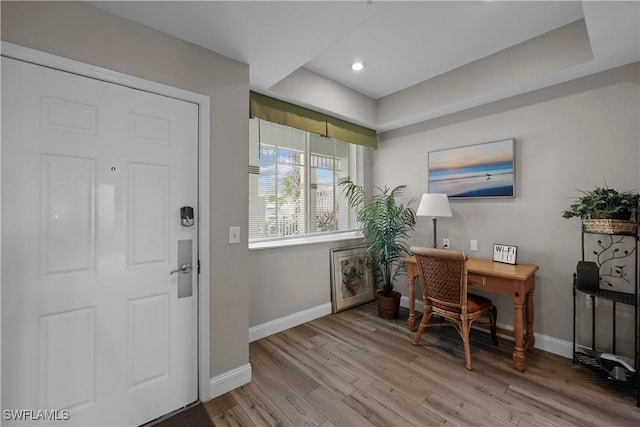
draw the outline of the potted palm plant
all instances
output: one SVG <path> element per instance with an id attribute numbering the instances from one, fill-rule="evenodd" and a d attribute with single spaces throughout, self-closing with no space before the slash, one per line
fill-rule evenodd
<path id="1" fill-rule="evenodd" d="M 406 272 L 406 264 L 403 259 L 410 255 L 407 240 L 416 223 L 416 213 L 409 205 L 414 201 L 412 199 L 406 206 L 398 202 L 397 197 L 401 195 L 405 186 L 401 185 L 392 189 L 387 187 L 382 188 L 376 187 L 374 194 L 368 194 L 363 187 L 347 180 L 341 184 L 344 188 L 348 202 L 355 209 L 356 217 L 367 244 L 367 265 L 373 271 L 377 287 L 381 289 L 377 291 L 378 312 L 380 317 L 390 319 L 398 317 L 401 294 L 393 290 L 394 284 L 397 277 Z"/>
<path id="2" fill-rule="evenodd" d="M 566 210 L 562 212 L 562 217 L 567 218 L 578 217 L 582 220 L 585 231 L 609 234 L 618 233 L 634 233 L 637 226 L 636 221 L 630 221 L 631 215 L 638 210 L 639 206 L 640 195 L 632 192 L 621 192 L 610 188 L 604 187 L 597 187 L 593 190 L 589 191 L 579 190 L 583 195 Z"/>

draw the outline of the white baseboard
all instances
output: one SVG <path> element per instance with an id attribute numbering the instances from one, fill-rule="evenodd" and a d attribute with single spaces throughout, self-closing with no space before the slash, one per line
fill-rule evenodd
<path id="1" fill-rule="evenodd" d="M 536 341 L 534 347 L 566 358 L 573 359 L 573 346 L 572 342 L 566 341 L 540 334 L 534 333 Z"/>
<path id="2" fill-rule="evenodd" d="M 249 328 L 249 343 L 257 340 L 302 324 L 332 313 L 332 308 L 331 303 L 327 303 L 277 319 Z"/>
<path id="3" fill-rule="evenodd" d="M 544 335 L 538 333 L 534 333 L 535 339 L 535 345 L 534 347 L 557 355 L 571 359 L 573 356 L 573 346 L 571 342 L 566 341 Z M 401 306 L 407 308 L 409 307 L 409 298 L 406 296 L 401 296 Z M 423 312 L 424 306 L 422 301 L 416 300 L 415 305 L 416 311 Z M 498 327 L 505 329 L 513 329 L 513 325 L 498 322 Z M 512 337 L 499 334 L 502 338 L 513 339 Z M 488 333 L 489 331 L 483 328 L 479 328 L 477 329 Z"/>
<path id="4" fill-rule="evenodd" d="M 210 379 L 209 384 L 209 398 L 212 399 L 250 382 L 251 382 L 252 369 L 250 364 L 247 364 Z"/>

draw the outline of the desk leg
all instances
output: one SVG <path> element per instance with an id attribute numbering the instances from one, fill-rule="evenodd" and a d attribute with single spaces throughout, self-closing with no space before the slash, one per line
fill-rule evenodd
<path id="1" fill-rule="evenodd" d="M 517 371 L 523 372 L 525 369 L 524 335 L 523 314 L 523 305 L 522 298 L 518 298 L 513 302 L 515 303 L 514 320 L 514 329 L 515 347 L 513 357 L 514 366 Z"/>
<path id="2" fill-rule="evenodd" d="M 526 326 L 526 332 L 524 340 L 525 348 L 528 351 L 533 351 L 535 342 L 535 338 L 533 332 L 534 309 L 533 298 L 533 289 L 527 293 L 526 300 L 526 319 L 527 317 Z"/>
<path id="3" fill-rule="evenodd" d="M 415 306 L 415 274 L 413 266 L 409 265 L 407 270 L 408 280 L 409 304 L 409 309 L 408 326 L 410 331 L 416 331 L 417 329 L 416 325 Z"/>

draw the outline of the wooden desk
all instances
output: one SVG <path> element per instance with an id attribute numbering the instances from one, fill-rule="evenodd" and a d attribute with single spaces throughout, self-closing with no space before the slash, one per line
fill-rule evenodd
<path id="1" fill-rule="evenodd" d="M 500 294 L 510 295 L 514 302 L 514 331 L 499 328 L 500 332 L 514 337 L 515 343 L 513 358 L 515 369 L 521 372 L 525 370 L 525 351 L 532 351 L 535 343 L 533 332 L 533 318 L 534 314 L 533 295 L 535 284 L 535 272 L 540 268 L 536 265 L 519 264 L 513 265 L 494 262 L 490 260 L 475 258 L 469 258 L 467 262 L 467 278 L 468 288 L 477 289 Z M 415 257 L 405 258 L 407 265 L 407 272 L 409 288 L 409 315 L 408 324 L 411 331 L 417 330 L 415 310 L 415 278 L 419 275 Z M 526 304 L 526 333 L 524 325 L 523 308 Z"/>

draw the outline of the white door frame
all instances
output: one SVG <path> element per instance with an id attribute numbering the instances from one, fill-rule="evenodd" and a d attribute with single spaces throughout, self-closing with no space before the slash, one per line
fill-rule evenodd
<path id="1" fill-rule="evenodd" d="M 199 215 L 198 246 L 199 260 L 203 261 L 200 265 L 200 272 L 198 279 L 198 396 L 201 401 L 210 400 L 209 385 L 210 340 L 209 335 L 209 209 L 210 107 L 210 98 L 204 95 L 121 73 L 6 42 L 2 41 L 0 54 L 3 56 L 76 74 L 149 92 L 197 104 L 199 113 L 198 146 L 199 168 L 198 183 Z"/>

